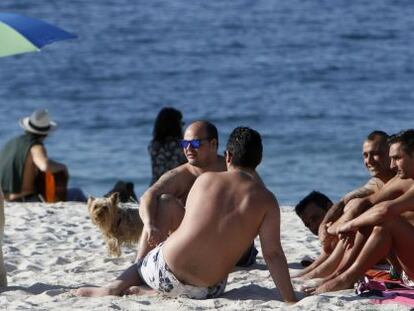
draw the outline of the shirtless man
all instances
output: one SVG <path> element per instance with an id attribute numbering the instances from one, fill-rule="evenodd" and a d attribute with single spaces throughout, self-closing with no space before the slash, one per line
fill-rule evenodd
<path id="1" fill-rule="evenodd" d="M 170 216 L 171 220 L 174 224 L 170 230 L 174 230 L 179 225 L 184 214 L 184 208 L 188 193 L 195 181 L 202 173 L 210 171 L 217 172 L 226 171 L 225 159 L 221 156 L 217 155 L 218 145 L 218 133 L 216 127 L 211 123 L 207 121 L 196 121 L 189 125 L 185 131 L 183 140 L 181 144 L 188 162 L 176 168 L 165 173 L 144 193 L 140 199 L 140 205 L 139 212 L 144 225 L 137 253 L 136 261 L 144 257 L 153 247 L 166 238 L 160 235 L 161 224 L 157 223 L 157 215 L 172 210 L 177 211 Z"/>
<path id="2" fill-rule="evenodd" d="M 230 135 L 225 154 L 228 171 L 205 173 L 196 180 L 188 196 L 184 218 L 176 231 L 163 243 L 159 245 L 142 260 L 128 268 L 123 274 L 105 288 L 81 288 L 75 293 L 79 296 L 91 296 L 120 295 L 124 293 L 136 292 L 137 288 L 129 288 L 133 286 L 146 284 L 159 292 L 173 297 L 182 296 L 200 299 L 217 297 L 223 292 L 228 275 L 244 251 L 252 242 L 257 234 L 259 234 L 264 257 L 274 281 L 281 293 L 283 300 L 287 302 L 296 301 L 290 280 L 287 262 L 280 241 L 280 210 L 276 199 L 272 193 L 266 189 L 255 169 L 262 157 L 262 145 L 259 133 L 249 128 L 238 127 Z"/>
<path id="3" fill-rule="evenodd" d="M 319 293 L 350 288 L 358 278 L 381 258 L 388 255 L 392 250 L 403 270 L 403 280 L 409 281 L 414 279 L 414 262 L 412 252 L 414 244 L 414 130 L 406 130 L 390 137 L 390 149 L 391 167 L 397 170 L 397 176 L 376 194 L 361 200 L 353 208 L 358 209 L 361 214 L 357 217 L 347 221 L 335 228 L 337 234 L 341 234 L 349 247 L 352 247 L 355 234 L 364 229 L 373 227 L 372 232 L 353 264 L 342 273 L 317 288 L 314 293 Z"/>
<path id="4" fill-rule="evenodd" d="M 296 276 L 305 279 L 320 278 L 327 277 L 338 270 L 345 268 L 356 255 L 357 251 L 357 247 L 352 251 L 346 251 L 342 242 L 337 243 L 337 235 L 328 233 L 328 228 L 334 223 L 340 221 L 345 209 L 346 205 L 356 199 L 366 197 L 377 192 L 395 175 L 395 171 L 390 167 L 389 149 L 387 141 L 388 136 L 385 132 L 379 131 L 373 131 L 368 135 L 363 144 L 362 152 L 364 163 L 367 169 L 372 177 L 365 185 L 347 194 L 338 202 L 329 209 L 319 227 L 319 237 L 323 247 L 321 254 L 317 260 L 310 266 Z M 358 247 L 362 247 L 363 238 L 357 240 Z"/>
<path id="5" fill-rule="evenodd" d="M 23 118 L 19 121 L 19 125 L 25 130 L 25 134 L 16 137 L 7 142 L 3 149 L 0 152 L 0 181 L 4 194 L 6 200 L 22 202 L 40 201 L 37 191 L 36 178 L 39 170 L 43 172 L 49 171 L 54 173 L 60 171 L 67 173 L 67 169 L 65 165 L 54 161 L 48 158 L 43 142 L 48 135 L 58 125 L 50 120 L 47 110 L 35 110 L 30 117 Z"/>

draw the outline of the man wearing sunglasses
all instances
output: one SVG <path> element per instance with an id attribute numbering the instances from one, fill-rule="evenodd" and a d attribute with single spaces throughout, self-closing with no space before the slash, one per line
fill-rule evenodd
<path id="1" fill-rule="evenodd" d="M 160 230 L 165 227 L 171 228 L 172 231 L 179 226 L 183 217 L 185 204 L 188 194 L 197 177 L 203 173 L 211 171 L 217 172 L 226 171 L 225 159 L 221 156 L 217 155 L 218 143 L 218 135 L 217 128 L 211 123 L 207 121 L 196 121 L 189 125 L 184 133 L 184 138 L 180 143 L 188 162 L 163 174 L 140 198 L 140 216 L 144 224 L 143 230 L 138 248 L 137 256 L 137 260 L 141 259 L 155 246 L 166 238 L 162 236 Z M 160 222 L 156 216 L 162 214 L 167 215 L 162 219 L 168 219 L 168 224 L 164 221 Z"/>
<path id="2" fill-rule="evenodd" d="M 255 169 L 262 159 L 262 142 L 259 132 L 246 127 L 237 127 L 230 136 L 225 156 L 228 172 L 208 172 L 197 178 L 188 195 L 185 214 L 180 225 L 165 241 L 149 252 L 147 256 L 131 266 L 109 285 L 99 288 L 93 287 L 77 289 L 76 296 L 100 296 L 139 293 L 141 288 L 135 286 L 146 285 L 169 297 L 184 297 L 196 299 L 216 298 L 224 292 L 228 275 L 249 244 L 259 235 L 265 260 L 273 280 L 281 294 L 283 300 L 291 303 L 296 301 L 289 274 L 287 262 L 280 241 L 280 211 L 276 198 L 265 186 Z"/>

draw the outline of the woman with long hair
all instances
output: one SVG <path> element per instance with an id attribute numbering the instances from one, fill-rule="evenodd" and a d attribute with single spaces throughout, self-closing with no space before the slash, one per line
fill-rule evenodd
<path id="1" fill-rule="evenodd" d="M 183 137 L 182 120 L 182 113 L 177 109 L 170 107 L 164 107 L 159 112 L 154 124 L 153 134 L 153 138 L 148 147 L 148 151 L 151 157 L 152 171 L 152 176 L 151 185 L 157 181 L 162 174 L 186 162 L 186 159 L 179 143 Z"/>

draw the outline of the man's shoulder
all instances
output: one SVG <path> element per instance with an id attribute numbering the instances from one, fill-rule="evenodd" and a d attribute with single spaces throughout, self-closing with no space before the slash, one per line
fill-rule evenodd
<path id="1" fill-rule="evenodd" d="M 194 171 L 189 163 L 186 163 L 179 166 L 164 173 L 153 186 L 154 186 L 158 187 L 167 184 L 174 184 L 178 187 L 181 185 L 194 182 L 194 181 L 197 177 L 197 175 Z"/>

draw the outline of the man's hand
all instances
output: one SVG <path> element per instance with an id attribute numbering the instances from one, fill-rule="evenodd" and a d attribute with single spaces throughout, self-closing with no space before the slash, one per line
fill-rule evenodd
<path id="1" fill-rule="evenodd" d="M 322 223 L 319 227 L 318 233 L 319 239 L 320 240 L 324 251 L 329 254 L 330 253 L 333 251 L 333 247 L 332 247 L 334 243 L 331 243 L 337 238 L 333 235 L 329 234 L 328 230 L 327 229 L 331 224 L 330 222 L 325 224 Z"/>
<path id="2" fill-rule="evenodd" d="M 344 242 L 345 248 L 350 248 L 353 246 L 356 234 L 357 228 L 353 226 L 351 221 L 347 221 L 339 226 L 337 230 L 340 239 Z"/>

